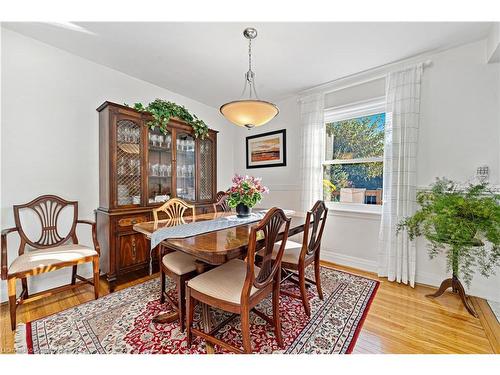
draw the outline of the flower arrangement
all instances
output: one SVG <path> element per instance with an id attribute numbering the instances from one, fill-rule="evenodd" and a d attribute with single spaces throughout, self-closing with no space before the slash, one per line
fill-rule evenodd
<path id="1" fill-rule="evenodd" d="M 251 208 L 253 207 L 262 200 L 262 195 L 268 193 L 269 189 L 261 184 L 262 179 L 251 176 L 243 176 L 236 174 L 235 175 L 232 180 L 232 185 L 228 192 L 229 197 L 227 201 L 229 206 L 232 208 L 237 208 L 238 213 L 238 205 L 241 209 L 242 205 L 247 208 Z"/>

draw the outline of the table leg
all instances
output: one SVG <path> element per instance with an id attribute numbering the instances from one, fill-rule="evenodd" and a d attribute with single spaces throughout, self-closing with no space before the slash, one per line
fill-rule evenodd
<path id="1" fill-rule="evenodd" d="M 202 320 L 204 331 L 205 333 L 209 333 L 211 329 L 210 309 L 208 304 L 202 303 Z M 213 344 L 207 341 L 206 342 L 206 350 L 207 354 L 213 354 L 215 353 L 214 346 Z"/>

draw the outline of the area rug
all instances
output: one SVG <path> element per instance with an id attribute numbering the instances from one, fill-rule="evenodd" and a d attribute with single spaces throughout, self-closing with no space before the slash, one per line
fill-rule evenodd
<path id="1" fill-rule="evenodd" d="M 205 341 L 199 337 L 195 339 L 192 346 L 188 347 L 185 334 L 180 331 L 178 322 L 167 324 L 152 323 L 152 318 L 158 313 L 169 309 L 169 304 L 159 304 L 160 283 L 157 278 L 38 320 L 18 325 L 16 333 L 15 348 L 17 353 L 44 354 L 95 354 L 116 354 L 120 353 L 141 354 L 205 354 Z M 327 354 L 352 352 L 358 335 L 378 287 L 378 281 L 328 268 L 322 267 L 321 272 L 324 299 L 320 301 L 314 286 L 308 289 L 311 306 L 311 318 L 305 314 L 301 301 L 284 295 L 280 299 L 284 348 L 278 346 L 272 328 L 262 319 L 251 312 L 251 329 L 252 347 L 255 353 L 280 353 L 289 354 L 310 353 Z M 241 348 L 240 321 L 237 317 L 220 330 L 219 338 Z M 256 308 L 272 317 L 272 307 L 270 298 L 261 302 Z M 215 324 L 225 319 L 227 314 L 211 308 L 212 320 Z M 281 287 L 299 295 L 296 284 L 286 282 Z M 195 324 L 201 320 L 201 309 L 197 308 L 195 312 Z M 215 346 L 216 353 L 224 353 L 225 349 Z"/>

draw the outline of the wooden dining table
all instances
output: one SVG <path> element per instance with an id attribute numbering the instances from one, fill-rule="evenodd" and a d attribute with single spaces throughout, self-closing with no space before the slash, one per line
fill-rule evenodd
<path id="1" fill-rule="evenodd" d="M 170 238 L 162 241 L 161 245 L 168 250 L 175 250 L 184 252 L 194 257 L 200 263 L 199 272 L 203 272 L 205 269 L 223 264 L 232 259 L 243 258 L 246 256 L 249 239 L 250 228 L 258 222 L 246 223 L 237 226 L 183 238 Z M 233 212 L 217 212 L 185 217 L 181 219 L 173 220 L 169 219 L 163 220 L 138 223 L 133 226 L 134 230 L 145 235 L 149 240 L 154 232 L 160 229 L 177 225 L 209 220 L 213 220 L 221 217 L 235 215 Z M 287 215 L 291 219 L 289 231 L 289 236 L 295 235 L 304 231 L 305 220 L 306 214 L 294 212 Z M 209 316 L 208 305 L 203 304 L 203 323 L 205 331 L 209 332 L 211 324 Z M 178 315 L 174 312 L 162 313 L 155 320 L 167 322 L 178 319 Z M 213 353 L 213 346 L 207 343 L 207 353 Z M 278 240 L 281 240 L 283 233 L 278 234 Z M 264 239 L 260 239 L 261 244 Z"/>

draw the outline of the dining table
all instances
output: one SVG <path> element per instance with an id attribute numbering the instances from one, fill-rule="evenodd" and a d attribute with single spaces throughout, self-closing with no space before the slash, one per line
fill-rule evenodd
<path id="1" fill-rule="evenodd" d="M 246 221 L 240 225 L 235 225 L 231 227 L 189 236 L 189 223 L 213 220 L 236 215 L 232 212 L 214 212 L 184 217 L 180 219 L 168 219 L 138 223 L 134 225 L 133 229 L 150 239 L 153 233 L 164 228 L 180 225 L 184 225 L 188 234 L 178 238 L 165 238 L 158 247 L 168 251 L 181 251 L 194 257 L 199 265 L 197 269 L 199 273 L 237 258 L 244 259 L 246 255 L 251 227 L 257 223 Z M 306 214 L 298 212 L 285 210 L 285 214 L 291 219 L 288 236 L 298 234 L 304 231 Z M 171 322 L 178 319 L 178 312 L 165 312 L 156 316 L 154 320 L 158 323 Z M 204 331 L 209 332 L 211 325 L 208 305 L 202 303 Z M 214 353 L 214 347 L 207 342 L 206 353 Z M 263 246 L 263 236 L 258 236 L 257 246 Z M 254 211 L 262 216 L 267 210 Z M 277 240 L 281 240 L 284 232 L 280 231 Z"/>

